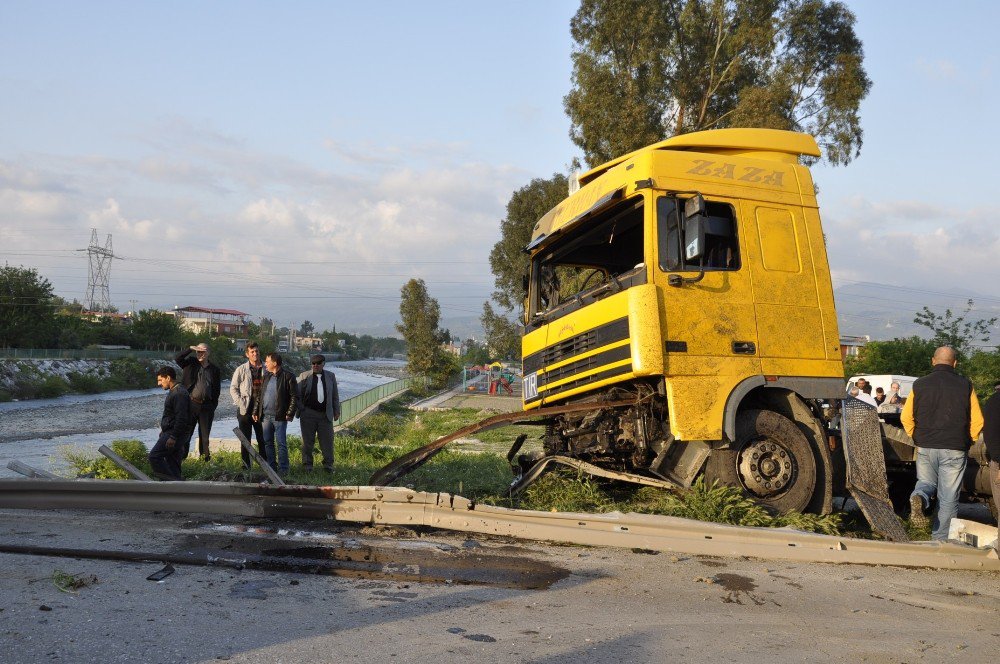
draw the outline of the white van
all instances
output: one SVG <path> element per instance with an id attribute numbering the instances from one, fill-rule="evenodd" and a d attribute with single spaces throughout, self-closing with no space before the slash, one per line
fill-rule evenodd
<path id="1" fill-rule="evenodd" d="M 890 387 L 893 382 L 898 382 L 900 386 L 899 394 L 903 399 L 907 398 L 912 390 L 912 386 L 916 378 L 911 376 L 893 375 L 878 375 L 866 374 L 862 375 L 853 376 L 848 380 L 845 392 L 849 392 L 852 387 L 854 387 L 858 379 L 863 378 L 870 382 L 872 386 L 872 395 L 874 398 L 876 388 L 881 387 L 887 396 L 891 393 Z M 879 409 L 880 412 L 897 412 L 898 409 L 887 404 L 883 404 Z"/>

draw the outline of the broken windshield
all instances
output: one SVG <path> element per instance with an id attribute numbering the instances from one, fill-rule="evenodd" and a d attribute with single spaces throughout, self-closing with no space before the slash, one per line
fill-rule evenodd
<path id="1" fill-rule="evenodd" d="M 533 317 L 546 317 L 557 309 L 563 314 L 572 309 L 571 303 L 582 305 L 600 299 L 637 283 L 645 283 L 643 262 L 644 248 L 643 199 L 638 197 L 623 202 L 587 221 L 584 227 L 563 238 L 539 254 L 533 263 L 530 310 Z M 640 282 L 635 278 L 640 272 L 643 276 Z"/>

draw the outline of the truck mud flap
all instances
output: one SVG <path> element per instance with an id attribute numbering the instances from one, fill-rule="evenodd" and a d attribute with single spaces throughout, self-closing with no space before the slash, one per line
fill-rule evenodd
<path id="1" fill-rule="evenodd" d="M 906 543 L 909 539 L 902 524 L 895 514 L 889 498 L 880 422 L 874 408 L 855 398 L 848 398 L 843 401 L 842 418 L 843 447 L 846 463 L 846 475 L 847 487 L 874 531 L 891 541 Z"/>

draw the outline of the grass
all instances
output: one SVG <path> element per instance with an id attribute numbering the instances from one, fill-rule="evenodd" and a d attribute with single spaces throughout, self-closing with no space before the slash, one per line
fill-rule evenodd
<path id="1" fill-rule="evenodd" d="M 484 504 L 544 511 L 599 513 L 630 512 L 667 515 L 734 525 L 792 528 L 831 535 L 876 538 L 859 512 L 820 515 L 796 513 L 775 516 L 733 487 L 707 485 L 700 480 L 685 494 L 617 482 L 600 481 L 574 470 L 560 468 L 546 474 L 513 500 L 506 492 L 513 477 L 505 457 L 510 445 L 518 433 L 525 432 L 531 436 L 525 450 L 538 448 L 539 427 L 517 426 L 488 432 L 449 446 L 417 470 L 403 477 L 401 482 L 418 491 L 455 493 Z M 295 435 L 288 438 L 291 469 L 285 482 L 310 485 L 365 485 L 376 470 L 405 453 L 489 415 L 475 409 L 456 409 L 434 412 L 415 412 L 406 408 L 407 395 L 383 403 L 375 412 L 335 436 L 335 467 L 332 476 L 319 469 L 307 473 L 301 467 L 301 439 Z M 266 476 L 256 467 L 249 476 L 244 472 L 239 451 L 214 453 L 210 462 L 188 457 L 182 464 L 186 479 L 217 481 L 261 481 Z M 93 459 L 65 450 L 64 455 L 78 474 L 111 479 L 127 479 L 128 475 L 104 457 Z M 137 440 L 118 440 L 111 444 L 114 451 L 150 475 L 145 447 Z M 912 539 L 928 539 L 930 534 L 907 525 Z"/>
<path id="2" fill-rule="evenodd" d="M 62 592 L 73 594 L 77 594 L 77 591 L 83 588 L 97 583 L 98 579 L 95 575 L 77 574 L 71 574 L 58 569 L 53 572 L 52 581 L 56 588 Z"/>

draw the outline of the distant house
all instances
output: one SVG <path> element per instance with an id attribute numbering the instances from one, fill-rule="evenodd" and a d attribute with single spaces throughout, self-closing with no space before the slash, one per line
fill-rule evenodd
<path id="1" fill-rule="evenodd" d="M 293 335 L 294 349 L 302 351 L 323 351 L 323 341 L 321 337 L 309 336 L 303 336 Z"/>
<path id="2" fill-rule="evenodd" d="M 94 322 L 98 322 L 102 320 L 110 320 L 119 324 L 126 324 L 131 322 L 132 318 L 130 313 L 91 311 L 85 310 L 80 312 L 80 316 L 85 319 Z"/>
<path id="3" fill-rule="evenodd" d="M 165 313 L 176 316 L 181 327 L 198 334 L 221 335 L 238 338 L 247 336 L 249 320 L 249 314 L 241 311 L 229 309 L 216 309 L 191 306 L 186 307 L 178 307 Z"/>
<path id="4" fill-rule="evenodd" d="M 462 347 L 461 343 L 450 342 L 441 344 L 441 348 L 446 352 L 450 353 L 456 356 L 461 356 L 462 352 Z"/>
<path id="5" fill-rule="evenodd" d="M 863 336 L 840 336 L 840 347 L 842 359 L 846 359 L 849 357 L 856 357 L 860 349 L 872 340 L 869 335 Z"/>

